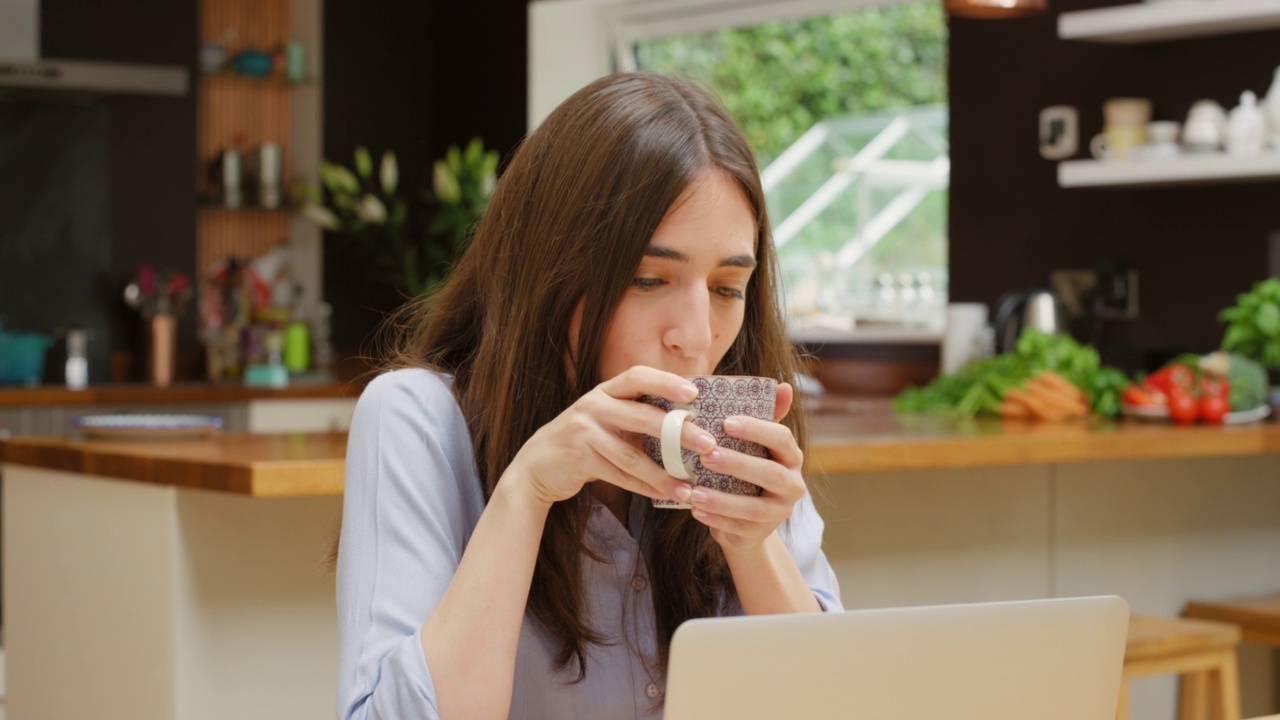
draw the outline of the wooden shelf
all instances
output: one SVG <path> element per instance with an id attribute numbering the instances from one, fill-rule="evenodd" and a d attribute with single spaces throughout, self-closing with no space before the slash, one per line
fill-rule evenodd
<path id="1" fill-rule="evenodd" d="M 1092 10 L 1061 13 L 1058 19 L 1058 34 L 1061 39 L 1116 43 L 1144 43 L 1205 36 L 1258 31 L 1280 28 L 1280 3 L 1275 0 L 1167 0 L 1154 2 L 1139 2 Z"/>
<path id="2" fill-rule="evenodd" d="M 1190 155 L 1170 159 L 1126 162 L 1116 161 L 1076 160 L 1061 162 L 1058 167 L 1058 182 L 1061 187 L 1199 185 L 1280 180 L 1280 153 L 1273 152 L 1255 156 L 1232 156 L 1221 153 Z"/>

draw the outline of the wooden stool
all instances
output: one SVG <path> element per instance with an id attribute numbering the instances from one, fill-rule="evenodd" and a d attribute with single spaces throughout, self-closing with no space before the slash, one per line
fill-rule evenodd
<path id="1" fill-rule="evenodd" d="M 1175 673 L 1181 676 L 1179 699 L 1179 720 L 1240 720 L 1240 697 L 1236 650 L 1242 636 L 1239 628 L 1231 624 L 1202 620 L 1132 616 L 1129 625 L 1117 715 L 1117 720 L 1128 720 L 1128 684 L 1130 679 L 1141 676 Z"/>
<path id="2" fill-rule="evenodd" d="M 1280 649 L 1280 593 L 1275 594 L 1218 601 L 1203 601 L 1193 600 L 1188 603 L 1183 613 L 1184 617 L 1214 620 L 1236 624 L 1241 628 L 1243 642 L 1258 643 Z"/>

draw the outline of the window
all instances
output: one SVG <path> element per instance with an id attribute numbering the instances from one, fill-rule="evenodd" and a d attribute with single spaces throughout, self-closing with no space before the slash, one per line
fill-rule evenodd
<path id="1" fill-rule="evenodd" d="M 866 5 L 853 0 L 802 0 L 756 3 L 740 0 L 727 6 L 723 3 L 655 2 L 623 6 L 616 27 L 617 64 L 623 69 L 649 69 L 686 75 L 716 91 L 747 134 L 760 165 L 781 262 L 788 317 L 794 335 L 845 331 L 876 326 L 938 328 L 942 325 L 947 285 L 947 193 L 949 169 L 946 69 L 946 22 L 941 4 L 933 0 Z"/>

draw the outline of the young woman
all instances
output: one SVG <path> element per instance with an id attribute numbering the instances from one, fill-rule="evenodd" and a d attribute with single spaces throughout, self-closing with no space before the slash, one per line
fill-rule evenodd
<path id="1" fill-rule="evenodd" d="M 774 255 L 758 172 L 745 138 L 719 104 L 691 82 L 638 72 L 604 77 L 570 97 L 525 140 L 504 173 L 470 247 L 445 287 L 432 299 L 406 311 L 393 370 L 374 379 L 360 398 L 350 432 L 338 573 L 340 636 L 339 718 L 660 718 L 667 650 L 676 626 L 690 617 L 841 610 L 836 579 L 820 548 L 823 525 L 802 480 L 803 421 L 792 407 L 794 359 L 777 307 Z M 697 391 L 683 376 L 714 373 L 778 378 L 777 423 L 738 417 L 725 422 L 728 434 L 767 446 L 771 458 L 752 458 L 717 446 L 709 434 L 687 423 L 681 441 L 709 467 L 760 485 L 761 497 L 730 496 L 675 480 L 639 450 L 639 437 L 659 435 L 663 411 L 635 400 L 645 394 L 689 402 Z M 653 509 L 651 497 L 691 501 L 694 510 Z"/>

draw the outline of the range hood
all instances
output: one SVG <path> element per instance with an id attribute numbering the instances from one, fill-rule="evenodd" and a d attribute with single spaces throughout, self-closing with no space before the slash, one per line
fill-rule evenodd
<path id="1" fill-rule="evenodd" d="M 187 94 L 189 81 L 186 67 L 176 66 L 40 58 L 39 0 L 0 0 L 0 90 L 16 89 L 157 95 L 166 96 L 181 96 Z"/>

